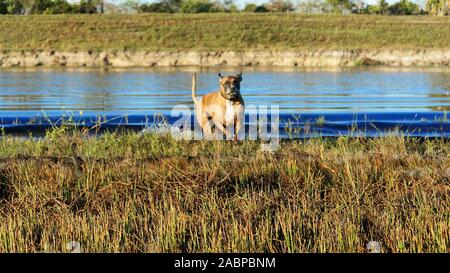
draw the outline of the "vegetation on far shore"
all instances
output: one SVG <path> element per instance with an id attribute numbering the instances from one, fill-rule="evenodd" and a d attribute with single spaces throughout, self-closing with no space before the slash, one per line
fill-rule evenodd
<path id="1" fill-rule="evenodd" d="M 450 48 L 450 17 L 412 16 L 332 15 L 305 15 L 293 13 L 221 13 L 219 14 L 140 14 L 92 15 L 52 15 L 6 16 L 0 17 L 0 50 L 91 50 L 95 51 L 112 49 L 117 50 L 237 50 L 285 50 L 308 49 L 411 49 Z"/>
<path id="2" fill-rule="evenodd" d="M 73 241 L 80 242 L 82 252 L 354 252 L 364 252 L 368 241 L 380 242 L 382 252 L 450 252 L 450 158 L 450 146 L 447 139 L 419 139 L 394 136 L 370 139 L 365 138 L 311 139 L 300 141 L 282 142 L 282 148 L 272 154 L 260 152 L 258 142 L 245 141 L 235 146 L 231 142 L 178 141 L 168 136 L 130 133 L 107 133 L 94 138 L 63 126 L 49 131 L 44 139 L 22 139 L 5 136 L 0 140 L 0 252 L 38 252 L 69 251 L 68 244 Z"/>
<path id="3" fill-rule="evenodd" d="M 390 4 L 385 0 L 378 0 L 376 4 L 371 3 L 361 0 L 308 0 L 304 1 L 278 0 L 269 0 L 264 3 L 256 4 L 247 1 L 245 7 L 239 8 L 233 0 L 160 0 L 149 3 L 138 0 L 124 0 L 114 3 L 107 0 L 83 0 L 77 1 L 57 0 L 0 0 L 0 14 L 17 14 L 21 15 L 38 14 L 82 14 L 105 13 L 135 13 L 139 12 L 162 13 L 204 13 L 227 12 L 256 12 L 260 13 L 269 12 L 292 12 L 294 11 L 302 13 L 344 13 L 367 14 L 400 15 L 448 15 L 450 6 L 446 0 L 428 0 L 421 6 L 409 0 L 403 0 Z"/>

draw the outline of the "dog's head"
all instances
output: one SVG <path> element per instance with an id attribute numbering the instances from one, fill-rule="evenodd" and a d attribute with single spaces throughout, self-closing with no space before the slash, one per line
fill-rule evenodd
<path id="1" fill-rule="evenodd" d="M 223 97 L 229 100 L 233 100 L 238 98 L 240 95 L 240 83 L 242 80 L 242 73 L 240 73 L 235 76 L 222 76 L 219 72 L 218 77 L 219 75 L 220 91 Z"/>

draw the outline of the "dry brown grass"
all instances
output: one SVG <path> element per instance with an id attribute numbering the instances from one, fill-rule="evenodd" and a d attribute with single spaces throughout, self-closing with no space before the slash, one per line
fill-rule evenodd
<path id="1" fill-rule="evenodd" d="M 69 241 L 79 241 L 85 252 L 364 252 L 365 243 L 372 240 L 381 242 L 383 252 L 450 252 L 450 145 L 443 139 L 425 140 L 397 137 L 369 139 L 360 138 L 312 139 L 303 142 L 293 141 L 283 143 L 281 149 L 273 154 L 258 153 L 258 143 L 248 141 L 235 145 L 226 142 L 178 141 L 165 136 L 128 134 L 108 134 L 95 138 L 55 130 L 42 140 L 22 140 L 5 136 L 0 142 L 0 252 L 14 252 L 67 251 L 66 246 Z"/>

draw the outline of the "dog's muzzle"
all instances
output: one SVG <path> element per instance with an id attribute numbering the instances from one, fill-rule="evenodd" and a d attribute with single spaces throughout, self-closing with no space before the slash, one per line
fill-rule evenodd
<path id="1" fill-rule="evenodd" d="M 235 88 L 230 88 L 232 89 L 227 90 L 227 95 L 232 98 L 236 98 L 238 96 L 239 92 L 239 90 Z"/>

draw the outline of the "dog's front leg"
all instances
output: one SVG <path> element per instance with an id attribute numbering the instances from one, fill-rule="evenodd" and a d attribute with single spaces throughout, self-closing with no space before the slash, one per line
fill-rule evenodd
<path id="1" fill-rule="evenodd" d="M 237 118 L 236 117 L 234 124 L 234 142 L 237 143 L 238 139 L 238 134 L 241 127 L 241 123 L 239 122 Z"/>
<path id="2" fill-rule="evenodd" d="M 235 116 L 234 123 L 233 121 L 234 127 L 234 142 L 238 143 L 236 142 L 239 140 L 244 139 L 244 137 L 242 135 L 241 129 L 243 122 L 244 118 L 243 114 L 243 110 L 241 111 L 239 111 Z"/>
<path id="3" fill-rule="evenodd" d="M 219 131 L 217 132 L 221 134 L 217 134 L 216 136 L 223 140 L 223 135 L 225 135 L 226 139 L 231 139 L 231 135 L 224 126 L 223 123 L 219 122 L 220 121 L 215 121 L 214 123 L 216 131 L 217 130 Z"/>

